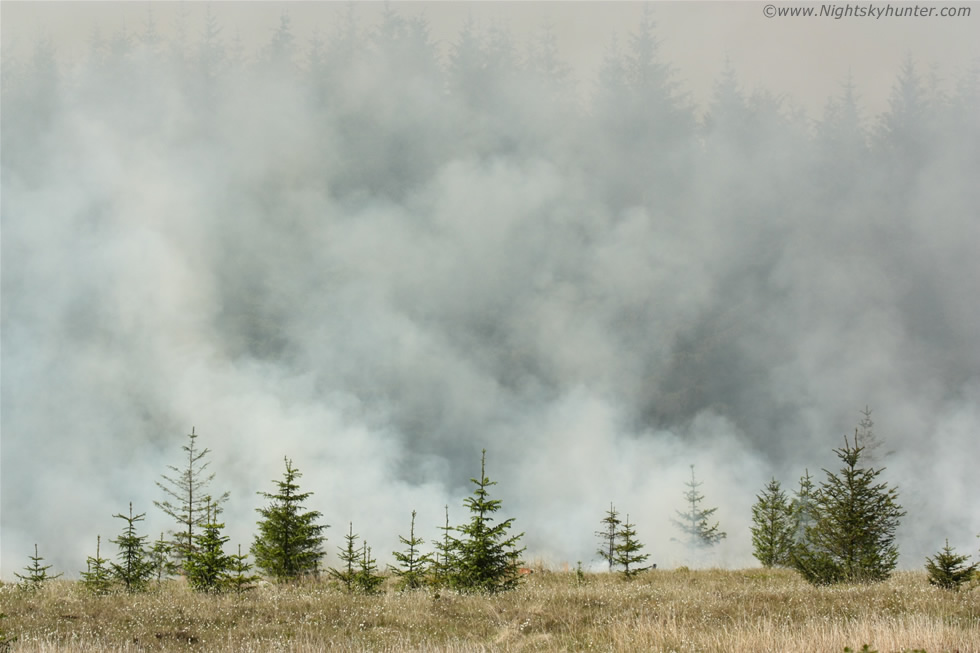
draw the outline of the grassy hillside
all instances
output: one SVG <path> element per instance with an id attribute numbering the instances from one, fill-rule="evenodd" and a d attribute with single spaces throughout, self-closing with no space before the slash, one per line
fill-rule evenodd
<path id="1" fill-rule="evenodd" d="M 429 591 L 401 594 L 390 589 L 376 596 L 346 595 L 327 582 L 288 586 L 265 585 L 245 596 L 202 596 L 174 580 L 144 595 L 93 597 L 71 581 L 54 581 L 34 596 L 6 584 L 0 590 L 4 631 L 18 638 L 13 651 L 131 651 L 164 650 L 229 651 L 408 650 L 435 651 L 540 651 L 565 650 L 638 651 L 763 651 L 798 652 L 858 650 L 865 644 L 882 652 L 910 650 L 980 652 L 980 587 L 975 583 L 957 594 L 932 588 L 922 572 L 900 572 L 883 584 L 814 588 L 789 571 L 686 571 L 649 571 L 631 583 L 606 574 L 587 574 L 581 583 L 574 572 L 537 571 L 516 591 L 488 597 Z"/>

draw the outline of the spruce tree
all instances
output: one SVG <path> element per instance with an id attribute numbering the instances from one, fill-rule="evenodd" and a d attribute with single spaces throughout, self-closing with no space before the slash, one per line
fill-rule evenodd
<path id="1" fill-rule="evenodd" d="M 613 568 L 616 551 L 617 538 L 621 521 L 618 516 L 619 514 L 615 509 L 611 502 L 610 507 L 605 516 L 601 521 L 603 528 L 595 533 L 600 539 L 602 543 L 597 550 L 597 554 L 608 563 L 608 570 L 611 572 Z"/>
<path id="2" fill-rule="evenodd" d="M 843 582 L 873 582 L 886 580 L 897 564 L 898 550 L 895 540 L 895 533 L 904 512 L 898 502 L 897 489 L 877 480 L 883 470 L 861 466 L 863 447 L 851 444 L 845 436 L 844 446 L 834 451 L 844 464 L 837 474 L 824 470 L 826 477 L 814 497 L 817 522 L 807 530 L 807 541 L 794 550 L 793 566 L 809 581 L 816 584 Z"/>
<path id="3" fill-rule="evenodd" d="M 39 556 L 37 544 L 35 542 L 35 552 L 33 556 L 28 556 L 32 563 L 23 569 L 28 573 L 26 575 L 22 575 L 15 572 L 14 575 L 21 580 L 21 587 L 28 590 L 33 591 L 39 590 L 45 582 L 55 579 L 63 575 L 61 573 L 54 575 L 49 575 L 47 570 L 53 565 L 40 565 L 44 558 Z"/>
<path id="4" fill-rule="evenodd" d="M 787 497 L 777 480 L 773 477 L 761 495 L 757 495 L 757 502 L 752 508 L 753 525 L 751 529 L 754 556 L 766 567 L 790 565 L 794 541 L 794 527 L 791 507 Z"/>
<path id="5" fill-rule="evenodd" d="M 715 545 L 728 535 L 719 530 L 719 523 L 709 524 L 709 518 L 716 512 L 717 508 L 703 509 L 700 506 L 705 497 L 697 490 L 703 483 L 696 480 L 694 472 L 694 465 L 691 465 L 691 481 L 685 484 L 689 488 L 684 494 L 688 507 L 685 512 L 677 511 L 678 519 L 671 520 L 687 537 L 687 545 L 690 551 L 693 551 Z"/>
<path id="6" fill-rule="evenodd" d="M 462 535 L 456 548 L 457 555 L 451 577 L 452 587 L 466 591 L 498 592 L 516 587 L 519 581 L 522 548 L 518 549 L 517 545 L 523 533 L 511 536 L 508 532 L 514 522 L 513 518 L 504 520 L 493 526 L 494 515 L 501 507 L 501 501 L 489 498 L 488 488 L 496 484 L 485 475 L 486 449 L 482 451 L 480 479 L 470 479 L 476 486 L 472 497 L 468 497 L 463 503 L 471 512 L 470 522 L 455 529 Z"/>
<path id="7" fill-rule="evenodd" d="M 432 582 L 438 586 L 450 586 L 452 574 L 455 567 L 459 541 L 452 534 L 455 529 L 450 525 L 448 505 L 445 505 L 445 521 L 443 526 L 437 528 L 443 532 L 442 538 L 433 541 L 434 550 L 434 561 L 432 567 Z"/>
<path id="8" fill-rule="evenodd" d="M 947 538 L 944 549 L 936 554 L 934 558 L 926 557 L 926 567 L 929 577 L 929 583 L 947 590 L 958 590 L 963 583 L 968 581 L 972 578 L 978 567 L 977 562 L 968 566 L 963 565 L 971 556 L 956 554 L 950 546 Z"/>
<path id="9" fill-rule="evenodd" d="M 817 509 L 814 497 L 816 490 L 807 468 L 804 475 L 800 480 L 799 488 L 796 492 L 790 504 L 792 516 L 794 544 L 794 550 L 798 547 L 806 548 L 808 544 L 808 530 L 817 522 Z"/>
<path id="10" fill-rule="evenodd" d="M 635 525 L 630 523 L 628 513 L 618 534 L 620 541 L 616 544 L 613 562 L 617 565 L 622 566 L 622 573 L 626 579 L 630 580 L 641 572 L 650 568 L 639 566 L 649 558 L 649 554 L 639 554 L 644 545 L 636 539 Z"/>
<path id="11" fill-rule="evenodd" d="M 880 463 L 882 459 L 891 453 L 881 451 L 882 442 L 878 437 L 874 430 L 874 422 L 872 418 L 872 410 L 867 405 L 864 410 L 860 411 L 862 416 L 855 435 L 855 444 L 864 448 L 863 456 L 865 463 L 869 465 Z"/>
<path id="12" fill-rule="evenodd" d="M 248 561 L 248 555 L 241 552 L 241 545 L 239 544 L 237 549 L 238 554 L 230 556 L 228 568 L 228 572 L 225 579 L 225 586 L 236 594 L 240 595 L 255 588 L 255 583 L 259 580 L 258 576 L 249 573 L 253 567 Z"/>
<path id="13" fill-rule="evenodd" d="M 358 569 L 354 576 L 355 583 L 359 591 L 368 594 L 373 594 L 377 592 L 380 586 L 384 581 L 384 577 L 377 573 L 378 568 L 376 562 L 371 553 L 371 549 L 365 540 L 362 545 L 361 553 L 358 559 Z"/>
<path id="14" fill-rule="evenodd" d="M 344 537 L 345 544 L 342 547 L 338 547 L 339 552 L 338 556 L 344 565 L 340 568 L 329 568 L 329 574 L 342 583 L 348 592 L 354 591 L 356 576 L 355 565 L 359 558 L 356 542 L 359 536 L 353 532 L 352 521 L 349 524 L 349 532 Z"/>
<path id="15" fill-rule="evenodd" d="M 208 518 L 205 510 L 208 504 L 213 505 L 216 511 L 220 512 L 220 506 L 230 496 L 227 492 L 216 498 L 208 494 L 207 489 L 215 474 L 204 475 L 210 463 L 204 459 L 211 449 L 198 449 L 196 443 L 197 436 L 194 427 L 188 436 L 188 444 L 181 446 L 186 455 L 186 466 L 179 468 L 175 466 L 168 466 L 175 476 L 162 475 L 165 484 L 158 481 L 156 485 L 163 490 L 167 498 L 163 501 L 154 501 L 154 505 L 177 522 L 178 528 L 172 532 L 174 539 L 173 555 L 181 564 L 194 549 L 195 544 L 194 537 L 195 529 L 202 526 Z"/>
<path id="16" fill-rule="evenodd" d="M 256 509 L 263 518 L 257 523 L 259 530 L 250 550 L 260 570 L 280 581 L 297 579 L 301 576 L 315 572 L 323 555 L 322 545 L 326 538 L 321 534 L 328 526 L 315 523 L 322 514 L 316 511 L 303 511 L 303 502 L 312 496 L 312 492 L 300 493 L 296 480 L 302 475 L 285 457 L 284 481 L 274 481 L 278 491 L 274 494 L 262 492 L 257 493 L 273 502 L 268 507 Z"/>
<path id="17" fill-rule="evenodd" d="M 165 540 L 162 531 L 159 539 L 153 543 L 152 547 L 148 550 L 148 558 L 153 566 L 155 578 L 158 584 L 175 573 L 180 569 L 172 562 L 172 553 L 174 548 L 174 544 Z"/>
<path id="18" fill-rule="evenodd" d="M 425 540 L 414 535 L 414 525 L 417 512 L 413 510 L 411 516 L 410 537 L 406 538 L 399 536 L 399 540 L 408 548 L 403 552 L 396 551 L 392 553 L 399 566 L 389 566 L 390 570 L 399 580 L 398 587 L 402 590 L 418 589 L 424 585 L 433 561 L 431 554 L 422 554 L 419 549 Z"/>
<path id="19" fill-rule="evenodd" d="M 184 563 L 185 575 L 191 588 L 200 592 L 216 593 L 221 589 L 226 579 L 232 562 L 230 557 L 224 553 L 223 546 L 230 538 L 221 534 L 224 524 L 217 522 L 217 516 L 209 504 L 206 509 L 207 519 L 201 531 L 195 537 L 195 547 Z"/>
<path id="20" fill-rule="evenodd" d="M 101 536 L 98 534 L 96 555 L 93 559 L 90 555 L 87 559 L 87 571 L 81 573 L 81 583 L 87 590 L 97 595 L 103 595 L 110 592 L 112 585 L 112 576 L 108 565 L 109 561 L 100 557 Z"/>
<path id="21" fill-rule="evenodd" d="M 119 564 L 111 563 L 112 576 L 121 582 L 128 592 L 139 592 L 144 590 L 155 572 L 153 564 L 148 558 L 148 554 L 145 547 L 147 536 L 139 536 L 136 532 L 136 523 L 145 519 L 145 513 L 134 516 L 131 501 L 129 507 L 129 515 L 117 514 L 112 516 L 121 519 L 127 523 L 118 539 L 109 541 L 117 545 Z"/>

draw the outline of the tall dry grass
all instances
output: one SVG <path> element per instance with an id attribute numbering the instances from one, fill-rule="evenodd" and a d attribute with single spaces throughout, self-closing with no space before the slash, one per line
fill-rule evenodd
<path id="1" fill-rule="evenodd" d="M 877 585 L 811 587 L 790 571 L 649 571 L 631 583 L 606 574 L 587 575 L 581 584 L 574 573 L 541 571 L 530 576 L 520 590 L 491 597 L 429 591 L 400 593 L 390 589 L 377 596 L 347 595 L 329 583 L 261 587 L 245 597 L 197 595 L 175 580 L 143 595 L 90 596 L 74 582 L 56 581 L 34 596 L 9 585 L 0 588 L 0 609 L 8 615 L 1 625 L 18 638 L 13 651 L 147 651 L 156 650 L 233 651 L 581 651 L 748 651 L 799 652 L 859 650 L 864 643 L 881 652 L 910 651 L 980 653 L 980 588 L 975 584 L 955 594 L 930 587 L 923 572 L 903 572 Z"/>

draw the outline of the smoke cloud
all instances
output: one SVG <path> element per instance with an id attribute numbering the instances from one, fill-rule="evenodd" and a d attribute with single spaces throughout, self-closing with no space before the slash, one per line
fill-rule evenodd
<path id="1" fill-rule="evenodd" d="M 980 314 L 977 310 L 980 146 L 977 66 L 958 59 L 931 70 L 913 52 L 882 72 L 893 80 L 886 105 L 871 113 L 845 75 L 826 103 L 805 107 L 741 80 L 763 75 L 716 60 L 710 94 L 693 100 L 661 37 L 684 41 L 671 23 L 631 5 L 631 24 L 614 40 L 597 32 L 601 60 L 586 74 L 571 65 L 548 24 L 519 39 L 500 21 L 460 20 L 446 39 L 435 39 L 413 5 L 399 3 L 369 18 L 339 8 L 313 41 L 301 39 L 285 11 L 266 26 L 261 43 L 243 43 L 217 7 L 198 23 L 155 24 L 152 12 L 126 32 L 107 24 L 70 60 L 42 31 L 28 49 L 2 58 L 2 576 L 23 568 L 34 542 L 56 570 L 78 575 L 98 536 L 116 537 L 129 500 L 152 538 L 174 526 L 151 503 L 164 497 L 154 483 L 175 464 L 192 426 L 210 452 L 214 493 L 232 492 L 223 515 L 232 546 L 251 544 L 258 508 L 290 457 L 329 528 L 329 565 L 349 520 L 384 563 L 417 509 L 417 533 L 432 541 L 448 504 L 451 522 L 458 523 L 484 448 L 494 493 L 525 538 L 528 559 L 598 566 L 594 533 L 610 500 L 635 523 L 653 563 L 753 566 L 748 528 L 755 495 L 773 475 L 792 489 L 803 472 L 838 468 L 834 453 L 871 405 L 886 479 L 898 485 L 908 515 L 900 533 L 903 566 L 916 567 L 944 541 L 975 549 L 980 445 Z M 727 538 L 706 557 L 690 560 L 670 519 L 681 509 L 691 464 Z"/>

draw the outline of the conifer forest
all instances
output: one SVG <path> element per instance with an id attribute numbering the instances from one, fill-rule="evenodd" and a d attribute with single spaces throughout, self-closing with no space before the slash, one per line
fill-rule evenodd
<path id="1" fill-rule="evenodd" d="M 597 3 L 403 3 L 4 3 L 0 87 L 0 301 L 0 653 L 9 650 L 751 650 L 980 651 L 980 209 L 980 54 L 972 11 L 913 25 L 896 17 L 865 27 L 845 19 L 780 20 L 755 3 L 611 3 L 601 21 Z M 853 35 L 865 37 L 866 60 L 854 55 Z"/>

